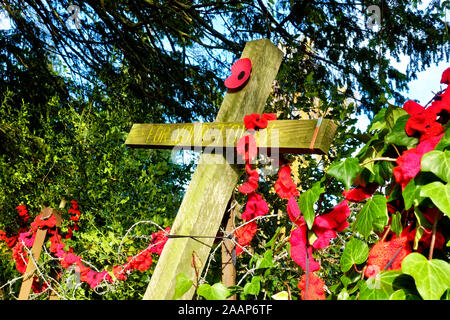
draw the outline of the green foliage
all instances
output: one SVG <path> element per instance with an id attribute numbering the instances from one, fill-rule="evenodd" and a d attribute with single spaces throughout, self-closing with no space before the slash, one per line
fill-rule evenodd
<path id="1" fill-rule="evenodd" d="M 308 190 L 301 194 L 298 200 L 299 209 L 302 213 L 304 217 L 309 229 L 311 229 L 314 221 L 315 215 L 314 205 L 318 201 L 320 196 L 325 190 L 325 189 L 321 187 L 321 183 L 317 181 L 312 188 Z"/>
<path id="2" fill-rule="evenodd" d="M 436 259 L 428 260 L 422 255 L 418 253 L 411 253 L 402 261 L 402 272 L 406 274 L 410 275 L 414 278 L 417 289 L 421 296 L 425 300 L 439 300 L 444 293 L 450 286 L 450 264 L 444 261 Z"/>
<path id="3" fill-rule="evenodd" d="M 397 120 L 392 128 L 390 133 L 385 138 L 386 143 L 389 143 L 410 148 L 418 144 L 418 138 L 408 136 L 405 131 L 405 127 L 406 123 L 410 117 L 409 115 L 404 115 L 397 119 Z"/>
<path id="4" fill-rule="evenodd" d="M 336 178 L 336 179 L 344 184 L 347 191 L 351 187 L 353 179 L 360 170 L 359 160 L 355 158 L 348 158 L 343 161 L 339 161 L 332 164 L 328 169 L 326 173 Z"/>
<path id="5" fill-rule="evenodd" d="M 346 272 L 355 264 L 360 264 L 364 263 L 367 259 L 369 251 L 369 249 L 366 243 L 360 240 L 354 238 L 349 241 L 346 245 L 341 257 L 340 261 L 341 271 Z"/>
<path id="6" fill-rule="evenodd" d="M 175 292 L 174 295 L 173 300 L 175 300 L 181 297 L 192 287 L 193 283 L 193 281 L 188 278 L 189 277 L 184 274 L 178 274 L 176 278 Z"/>
<path id="7" fill-rule="evenodd" d="M 431 227 L 422 212 L 437 205 L 446 215 L 439 224 L 448 240 L 448 194 L 448 169 L 443 160 L 450 145 L 449 127 L 436 149 L 441 153 L 425 157 L 422 170 L 402 191 L 393 181 L 394 162 L 377 158 L 398 157 L 398 153 L 416 146 L 419 138 L 407 136 L 404 129 L 409 116 L 401 109 L 389 105 L 386 100 L 405 101 L 400 93 L 417 71 L 441 60 L 448 37 L 440 12 L 416 10 L 410 0 L 384 4 L 388 16 L 383 17 L 382 28 L 391 32 L 370 32 L 361 23 L 359 5 L 321 4 L 309 1 L 248 1 L 216 3 L 207 0 L 194 3 L 146 1 L 136 4 L 130 2 L 36 1 L 9 1 L 8 13 L 17 27 L 10 31 L 0 33 L 0 227 L 12 235 L 18 230 L 16 205 L 26 204 L 34 218 L 43 204 L 57 208 L 62 198 L 79 201 L 82 214 L 80 229 L 67 244 L 95 265 L 107 270 L 148 245 L 148 234 L 157 230 L 151 223 L 135 226 L 125 239 L 125 232 L 138 221 L 150 220 L 162 226 L 171 226 L 190 175 L 190 166 L 171 162 L 169 151 L 130 150 L 122 144 L 133 122 L 213 121 L 224 92 L 223 80 L 227 75 L 229 63 L 239 56 L 246 41 L 267 36 L 285 49 L 285 57 L 266 111 L 276 111 L 281 119 L 298 119 L 297 110 L 326 116 L 339 121 L 339 128 L 329 154 L 322 157 L 305 155 L 297 173 L 303 192 L 298 203 L 310 229 L 316 215 L 327 212 L 342 195 L 341 182 L 347 191 L 353 186 L 379 185 L 376 194 L 364 204 L 353 204 L 349 220 L 356 234 L 347 229 L 316 257 L 322 265 L 320 275 L 332 293 L 329 297 L 343 300 L 360 298 L 407 299 L 420 297 L 413 278 L 398 271 L 381 272 L 381 290 L 351 267 L 365 262 L 365 253 L 388 223 L 386 194 L 392 189 L 388 203 L 402 202 L 405 208 L 392 216 L 391 229 L 398 234 L 402 232 L 405 214 L 415 219 L 412 227 L 416 230 L 416 250 L 425 228 Z M 285 203 L 268 191 L 274 177 L 267 177 L 260 187 L 277 218 L 264 223 L 252 244 L 252 258 L 244 255 L 236 259 L 240 284 L 227 289 L 220 282 L 221 269 L 217 254 L 206 277 L 212 286 L 206 283 L 197 288 L 198 295 L 207 299 L 222 299 L 234 292 L 244 299 L 298 299 L 299 268 L 289 258 L 289 221 L 285 214 Z M 84 286 L 70 289 L 63 283 L 69 275 L 63 272 L 62 286 L 77 299 L 136 299 L 141 298 L 152 272 L 136 272 L 104 294 L 96 293 Z M 0 286 L 18 275 L 3 243 L 0 247 Z M 66 28 L 67 8 L 70 4 L 79 5 L 86 18 L 77 33 Z M 367 112 L 370 116 L 380 110 L 374 117 L 368 133 L 363 136 L 354 126 L 356 121 L 351 114 Z M 405 53 L 414 56 L 405 75 L 389 65 L 387 52 L 394 58 Z M 173 298 L 180 297 L 193 284 L 181 274 Z M 443 261 L 449 259 L 447 248 L 436 253 Z M 66 231 L 69 221 L 65 207 L 62 231 Z M 362 141 L 365 145 L 355 158 L 353 154 Z M 230 28 L 216 28 L 223 22 Z M 43 25 L 53 32 L 50 38 Z M 11 290 L 18 292 L 17 281 Z M 0 292 L 7 300 L 12 297 Z M 46 17 L 42 22 L 34 17 Z M 359 102 L 348 103 L 349 98 Z"/>
<path id="8" fill-rule="evenodd" d="M 444 151 L 446 152 L 436 150 L 427 153 L 422 157 L 421 164 L 421 170 L 425 172 L 431 172 L 441 179 L 445 182 L 450 182 L 450 170 L 447 169 L 450 167 L 450 151 Z"/>
<path id="9" fill-rule="evenodd" d="M 230 293 L 228 289 L 221 283 L 216 283 L 212 285 L 212 286 L 207 283 L 204 283 L 198 287 L 197 292 L 198 295 L 203 297 L 207 300 L 224 300 L 228 297 Z"/>
<path id="10" fill-rule="evenodd" d="M 368 200 L 363 207 L 357 216 L 354 226 L 357 231 L 366 238 L 367 238 L 372 230 L 381 231 L 388 222 L 389 218 L 387 212 L 387 199 L 381 195 L 376 195 L 372 197 L 374 198 Z"/>
<path id="11" fill-rule="evenodd" d="M 450 217 L 450 186 L 447 182 L 445 185 L 438 181 L 436 181 L 422 187 L 420 193 L 421 196 L 425 197 L 429 197 L 438 208 L 445 214 Z"/>

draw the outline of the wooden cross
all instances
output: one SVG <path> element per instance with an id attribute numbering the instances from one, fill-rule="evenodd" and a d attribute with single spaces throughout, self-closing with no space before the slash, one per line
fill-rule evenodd
<path id="1" fill-rule="evenodd" d="M 134 124 L 125 142 L 127 146 L 143 148 L 157 148 L 192 147 L 196 149 L 212 148 L 234 149 L 239 138 L 239 129 L 244 134 L 243 117 L 248 114 L 262 113 L 284 54 L 267 39 L 248 41 L 240 58 L 250 58 L 252 62 L 252 71 L 249 81 L 242 90 L 226 93 L 222 104 L 214 123 L 206 124 Z M 241 171 L 237 165 L 224 160 L 224 152 L 208 153 L 204 152 L 201 157 L 177 214 L 171 230 L 171 235 L 196 235 L 215 236 L 218 230 L 233 191 L 239 180 Z M 201 272 L 206 263 L 214 238 L 203 238 L 201 243 L 190 238 L 170 238 L 160 257 L 143 299 L 168 300 L 173 298 L 177 275 L 183 273 L 195 281 L 196 271 L 192 265 L 194 258 L 196 270 Z M 317 120 L 290 120 L 270 121 L 267 128 L 259 131 L 259 147 L 277 148 L 279 152 L 300 153 L 316 153 L 323 154 L 327 152 L 337 126 L 331 120 L 323 119 L 321 123 Z M 274 129 L 278 130 L 278 141 L 261 138 L 270 136 Z M 191 299 L 194 293 L 193 287 L 180 299 Z M 236 135 L 222 134 L 233 128 Z M 265 146 L 263 140 L 268 141 Z M 271 145 L 276 142 L 276 146 Z"/>
<path id="2" fill-rule="evenodd" d="M 37 269 L 36 262 L 38 264 L 42 248 L 45 243 L 47 233 L 47 229 L 40 229 L 40 228 L 36 231 L 36 235 L 31 251 L 31 256 L 28 261 L 26 269 L 19 294 L 18 300 L 28 300 L 34 277 L 34 274 Z M 53 214 L 56 219 L 56 226 L 59 227 L 61 226 L 61 211 L 53 209 L 49 207 L 44 207 L 41 213 L 41 219 L 44 220 L 49 219 Z M 51 291 L 49 299 L 52 300 L 57 300 L 58 296 Z M 65 199 L 60 204 L 60 209 L 64 208 L 65 204 Z"/>

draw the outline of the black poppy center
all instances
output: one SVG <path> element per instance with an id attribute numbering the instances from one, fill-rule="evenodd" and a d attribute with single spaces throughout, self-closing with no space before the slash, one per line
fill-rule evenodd
<path id="1" fill-rule="evenodd" d="M 244 78 L 245 74 L 245 71 L 241 71 L 238 76 L 238 80 L 242 80 L 240 79 Z"/>

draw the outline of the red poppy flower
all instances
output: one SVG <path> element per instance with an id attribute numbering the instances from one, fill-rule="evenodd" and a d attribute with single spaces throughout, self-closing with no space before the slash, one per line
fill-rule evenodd
<path id="1" fill-rule="evenodd" d="M 148 249 L 153 253 L 157 253 L 155 254 L 161 255 L 163 249 L 165 245 L 168 240 L 167 234 L 169 234 L 171 229 L 172 228 L 168 227 L 164 230 L 165 231 L 161 230 L 156 233 L 153 233 L 152 236 L 151 247 Z"/>
<path id="2" fill-rule="evenodd" d="M 284 199 L 288 199 L 293 196 L 299 196 L 299 192 L 298 192 L 296 184 L 293 181 L 291 175 L 291 169 L 289 165 L 283 165 L 279 170 L 278 174 L 278 178 L 276 182 L 274 187 L 276 192 L 280 197 Z"/>
<path id="3" fill-rule="evenodd" d="M 81 258 L 72 253 L 68 252 L 70 253 L 66 253 L 62 261 L 61 260 L 61 265 L 66 269 L 70 267 L 71 265 L 76 263 L 81 260 Z"/>
<path id="4" fill-rule="evenodd" d="M 348 206 L 347 200 L 345 200 L 338 205 L 330 212 L 316 217 L 314 221 L 314 224 L 312 229 L 318 238 L 317 238 L 313 244 L 314 249 L 323 249 L 329 245 L 329 241 L 337 236 L 336 232 L 340 232 L 347 228 L 349 225 L 347 218 L 350 214 L 350 210 Z"/>
<path id="5" fill-rule="evenodd" d="M 427 112 L 423 111 L 425 112 L 418 113 L 410 117 L 407 121 L 405 128 L 405 130 L 408 136 L 412 136 L 413 135 L 417 132 L 421 134 L 425 134 L 428 130 L 436 120 L 437 116 L 435 113 L 431 112 Z"/>
<path id="6" fill-rule="evenodd" d="M 397 158 L 396 163 L 399 165 L 393 169 L 393 173 L 396 180 L 401 186 L 403 190 L 410 181 L 417 175 L 421 168 L 421 159 L 424 154 L 433 150 L 443 136 L 443 132 L 442 134 L 432 137 L 426 140 L 420 142 L 417 147 L 404 151 L 401 156 Z"/>
<path id="7" fill-rule="evenodd" d="M 246 135 L 242 137 L 241 137 L 237 144 L 237 152 L 242 158 L 245 162 L 249 162 L 253 160 L 257 155 L 257 143 L 254 136 L 252 135 Z"/>
<path id="8" fill-rule="evenodd" d="M 390 262 L 390 266 L 386 269 L 391 270 L 401 270 L 401 263 L 408 254 L 412 252 L 409 247 L 407 234 L 403 233 L 399 238 L 395 238 L 390 241 L 380 241 L 373 246 L 369 252 L 368 262 L 368 266 L 365 271 L 366 277 L 372 277 L 376 276 L 376 270 L 380 271 L 384 269 Z M 390 260 L 395 259 L 392 261 Z"/>
<path id="9" fill-rule="evenodd" d="M 125 271 L 125 267 L 120 265 L 118 266 L 114 266 L 113 269 L 113 273 L 117 280 L 126 280 L 127 278 L 126 272 Z"/>
<path id="10" fill-rule="evenodd" d="M 358 203 L 372 196 L 373 192 L 368 192 L 366 189 L 362 187 L 358 187 L 358 188 L 351 189 L 348 191 L 343 190 L 343 195 L 347 201 Z"/>
<path id="11" fill-rule="evenodd" d="M 74 215 L 76 216 L 72 216 L 68 219 L 72 221 L 78 222 L 80 218 L 78 215 Z"/>
<path id="12" fill-rule="evenodd" d="M 236 246 L 236 255 L 240 255 L 243 251 L 241 247 L 244 247 L 250 244 L 253 238 L 257 231 L 257 225 L 255 221 L 250 222 L 244 225 L 235 230 L 235 237 L 239 246 Z"/>
<path id="13" fill-rule="evenodd" d="M 430 112 L 432 112 L 438 115 L 443 114 L 443 112 L 450 114 L 450 86 L 448 86 L 444 93 L 438 96 L 438 99 L 434 100 L 433 103 L 426 109 Z"/>
<path id="14" fill-rule="evenodd" d="M 268 121 L 272 120 L 276 120 L 276 115 L 272 113 L 264 113 L 260 116 L 259 114 L 255 113 L 254 114 L 246 115 L 244 118 L 244 122 L 245 126 L 248 130 L 263 129 L 267 127 L 268 123 Z"/>
<path id="15" fill-rule="evenodd" d="M 413 116 L 421 113 L 425 111 L 425 108 L 416 102 L 412 100 L 408 100 L 403 106 L 403 108 L 409 115 Z"/>
<path id="16" fill-rule="evenodd" d="M 307 275 L 306 273 L 302 275 L 301 279 L 298 284 L 298 287 L 301 291 L 301 296 L 302 300 L 325 300 L 325 295 L 324 288 L 325 284 L 323 280 L 317 276 L 312 272 L 310 272 L 308 278 L 308 287 L 306 290 L 307 280 Z"/>
<path id="17" fill-rule="evenodd" d="M 440 83 L 445 84 L 450 84 L 450 67 L 448 68 L 443 72 Z"/>
<path id="18" fill-rule="evenodd" d="M 312 253 L 312 247 L 307 245 L 307 238 L 306 236 L 307 232 L 307 228 L 305 224 L 299 226 L 291 232 L 290 239 L 291 248 L 290 251 L 292 259 L 304 270 L 306 271 L 307 261 L 307 257 L 309 262 L 308 264 L 309 268 L 309 272 L 313 272 L 320 269 L 320 264 L 314 260 Z"/>
<path id="19" fill-rule="evenodd" d="M 16 263 L 16 268 L 20 273 L 24 274 L 26 271 L 28 260 L 27 255 L 24 250 L 24 248 L 21 242 L 17 242 L 17 244 L 13 247 L 12 252 L 12 256 Z"/>
<path id="20" fill-rule="evenodd" d="M 420 142 L 427 140 L 440 134 L 444 131 L 444 127 L 439 123 L 437 122 L 433 122 L 433 123 L 426 127 L 420 138 Z"/>
<path id="21" fill-rule="evenodd" d="M 252 65 L 251 59 L 247 58 L 243 58 L 238 60 L 232 65 L 231 70 L 231 74 L 225 81 L 225 86 L 231 90 L 235 90 L 241 88 L 247 82 L 249 78 L 251 73 Z"/>
<path id="22" fill-rule="evenodd" d="M 92 270 L 89 270 L 87 273 L 87 278 L 86 282 L 90 285 L 91 289 L 95 289 L 98 285 L 100 283 L 104 280 L 108 280 L 110 283 L 112 280 L 107 271 L 100 272 L 96 272 Z"/>
<path id="23" fill-rule="evenodd" d="M 259 175 L 256 169 L 254 170 L 251 169 L 251 164 L 247 163 L 246 162 L 245 169 L 248 175 L 247 182 L 245 182 L 240 186 L 238 188 L 239 192 L 246 194 L 248 194 L 254 192 L 257 188 L 258 187 Z"/>
<path id="24" fill-rule="evenodd" d="M 343 231 L 344 229 L 348 227 L 348 223 L 347 218 L 350 214 L 350 210 L 348 206 L 348 202 L 345 200 L 333 208 L 333 210 L 328 213 L 318 216 L 315 219 L 314 224 L 319 227 L 329 229 L 333 229 L 339 232 Z"/>
<path id="25" fill-rule="evenodd" d="M 244 213 L 241 216 L 242 219 L 248 221 L 255 218 L 256 217 L 266 215 L 269 210 L 267 202 L 263 199 L 261 195 L 254 192 L 253 192 L 249 194 Z"/>
<path id="26" fill-rule="evenodd" d="M 41 214 L 37 216 L 36 217 L 34 221 L 31 225 L 32 225 L 32 229 L 35 230 L 35 228 L 53 228 L 56 224 L 57 223 L 56 218 L 54 215 L 51 215 L 48 219 L 42 220 L 42 214 Z"/>
<path id="27" fill-rule="evenodd" d="M 27 210 L 25 205 L 20 205 L 15 208 L 19 211 L 19 215 L 22 219 L 22 221 L 26 222 L 30 217 Z"/>
<path id="28" fill-rule="evenodd" d="M 19 240 L 25 244 L 25 246 L 29 248 L 32 247 L 36 236 L 36 232 L 25 232 L 19 234 Z"/>
<path id="29" fill-rule="evenodd" d="M 91 270 L 90 267 L 88 267 L 82 264 L 80 260 L 79 259 L 76 263 L 76 265 L 80 273 L 80 280 L 83 282 L 87 282 L 87 275 L 90 270 Z"/>
<path id="30" fill-rule="evenodd" d="M 416 147 L 406 151 L 400 156 L 396 161 L 398 166 L 393 169 L 393 173 L 396 180 L 401 186 L 403 191 L 406 186 L 417 174 L 420 170 L 421 159 L 421 155 L 417 153 Z"/>
<path id="31" fill-rule="evenodd" d="M 128 260 L 129 264 L 135 269 L 139 270 L 140 271 L 144 271 L 150 268 L 152 261 L 151 251 L 146 249 L 144 250 L 143 250 L 135 256 L 133 257 L 129 257 Z"/>
<path id="32" fill-rule="evenodd" d="M 298 203 L 295 197 L 296 196 L 291 196 L 288 201 L 287 207 L 287 211 L 290 219 L 295 224 L 299 225 L 304 223 L 304 219 L 301 215 L 301 212 L 299 208 Z"/>

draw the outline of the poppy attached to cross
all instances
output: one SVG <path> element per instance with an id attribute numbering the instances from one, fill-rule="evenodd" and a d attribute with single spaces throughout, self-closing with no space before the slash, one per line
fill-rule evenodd
<path id="1" fill-rule="evenodd" d="M 240 59 L 249 58 L 251 61 L 251 75 L 242 89 L 227 92 L 214 123 L 192 124 L 134 124 L 125 142 L 127 146 L 139 148 L 184 149 L 204 150 L 184 197 L 171 230 L 171 235 L 197 235 L 212 236 L 216 235 L 233 191 L 239 180 L 241 171 L 233 159 L 237 142 L 246 130 L 243 121 L 245 115 L 263 112 L 269 94 L 283 57 L 283 53 L 267 39 L 248 41 Z M 173 237 L 167 242 L 145 293 L 144 299 L 172 299 L 176 282 L 176 276 L 182 273 L 194 280 L 196 272 L 202 271 L 210 251 L 210 246 L 215 239 L 206 237 L 200 242 L 188 237 Z M 282 120 L 268 121 L 268 127 L 257 132 L 256 139 L 258 149 L 270 149 L 272 153 L 310 153 L 323 154 L 327 153 L 337 126 L 331 119 L 321 120 Z M 192 287 L 181 299 L 190 299 L 194 292 Z"/>

